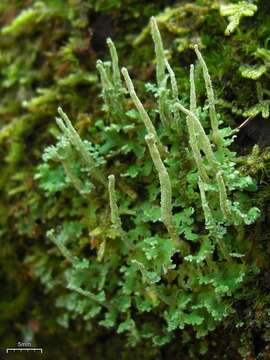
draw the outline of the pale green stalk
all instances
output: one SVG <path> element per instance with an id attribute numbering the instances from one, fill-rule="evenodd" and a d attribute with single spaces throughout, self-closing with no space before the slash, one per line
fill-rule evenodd
<path id="1" fill-rule="evenodd" d="M 113 82 L 115 86 L 120 86 L 121 88 L 121 77 L 119 67 L 118 55 L 114 44 L 112 40 L 109 38 L 108 37 L 107 42 L 109 48 L 112 61 L 112 65 L 113 75 L 112 73 Z"/>
<path id="2" fill-rule="evenodd" d="M 162 154 L 166 153 L 165 149 L 162 145 L 159 140 L 154 126 L 148 114 L 144 108 L 143 105 L 137 95 L 134 88 L 132 81 L 126 68 L 122 68 L 122 73 L 124 77 L 130 96 L 140 115 L 141 119 L 144 123 L 146 128 L 149 135 L 153 135 L 155 141 L 158 145 L 158 147 Z"/>
<path id="3" fill-rule="evenodd" d="M 114 87 L 109 78 L 108 74 L 102 61 L 100 60 L 98 60 L 96 66 L 97 70 L 99 71 L 102 89 L 102 95 L 104 99 L 104 101 L 108 109 L 109 110 L 113 110 L 114 106 L 114 101 L 112 97 L 112 95 L 114 92 Z"/>
<path id="4" fill-rule="evenodd" d="M 217 242 L 224 257 L 227 261 L 231 261 L 230 256 L 222 238 L 220 235 L 218 227 L 214 219 L 210 208 L 207 201 L 206 197 L 204 184 L 201 179 L 200 177 L 198 183 L 200 193 L 202 206 L 204 214 L 205 220 L 205 224 L 211 235 Z"/>
<path id="5" fill-rule="evenodd" d="M 96 64 L 96 67 L 100 74 L 101 81 L 102 87 L 104 91 L 113 88 L 113 86 L 109 78 L 103 63 L 101 60 L 98 60 Z"/>
<path id="6" fill-rule="evenodd" d="M 137 95 L 134 88 L 132 81 L 126 68 L 122 68 L 122 73 L 124 77 L 126 84 L 127 87 L 132 100 L 138 111 L 140 115 L 141 119 L 144 123 L 147 130 L 148 134 L 152 134 L 157 142 L 158 139 L 156 131 L 154 126 L 148 114 L 144 108 L 143 105 Z"/>
<path id="7" fill-rule="evenodd" d="M 151 32 L 155 48 L 156 60 L 156 72 L 157 82 L 159 90 L 159 94 L 158 101 L 160 118 L 164 126 L 168 126 L 171 116 L 170 112 L 167 86 L 166 65 L 166 59 L 163 46 L 161 36 L 157 24 L 156 20 L 153 16 L 150 21 L 151 28 Z"/>
<path id="8" fill-rule="evenodd" d="M 73 171 L 71 168 L 68 160 L 61 160 L 62 163 L 65 171 L 66 175 L 77 191 L 82 195 L 84 195 L 84 190 L 82 181 L 81 181 Z"/>
<path id="9" fill-rule="evenodd" d="M 219 171 L 216 176 L 218 186 L 219 190 L 219 197 L 220 207 L 223 214 L 226 219 L 229 219 L 231 216 L 230 203 L 227 197 L 227 193 L 221 170 Z"/>
<path id="10" fill-rule="evenodd" d="M 109 199 L 111 214 L 111 221 L 114 227 L 117 231 L 121 237 L 121 239 L 129 249 L 133 249 L 134 247 L 132 244 L 131 246 L 127 240 L 126 235 L 126 234 L 123 229 L 121 219 L 119 213 L 119 209 L 117 203 L 116 193 L 115 188 L 115 176 L 113 175 L 109 175 L 108 178 L 108 185 Z"/>
<path id="11" fill-rule="evenodd" d="M 218 123 L 217 116 L 215 108 L 215 102 L 213 89 L 211 79 L 208 70 L 207 66 L 199 50 L 197 45 L 195 45 L 194 48 L 199 61 L 202 67 L 205 84 L 208 101 L 209 105 L 210 119 L 211 125 L 213 132 L 213 139 L 216 145 L 220 145 L 222 144 L 222 140 L 218 127 Z"/>
<path id="12" fill-rule="evenodd" d="M 60 117 L 61 115 L 62 120 L 57 118 L 56 120 L 58 125 L 71 143 L 79 152 L 87 165 L 91 167 L 95 167 L 95 161 L 89 153 L 80 137 L 72 125 L 72 124 L 68 117 L 59 106 L 58 110 Z"/>
<path id="13" fill-rule="evenodd" d="M 153 162 L 158 173 L 160 183 L 161 193 L 161 218 L 168 231 L 169 234 L 175 244 L 179 246 L 179 242 L 184 242 L 179 239 L 173 220 L 172 209 L 172 191 L 170 179 L 167 170 L 162 161 L 157 147 L 155 143 L 155 137 L 151 134 L 149 134 L 144 137 L 148 146 Z"/>
<path id="14" fill-rule="evenodd" d="M 159 112 L 160 118 L 162 123 L 165 128 L 169 126 L 171 122 L 172 117 L 171 116 L 170 104 L 169 102 L 170 100 L 168 96 L 168 91 L 166 83 L 166 79 L 165 78 L 164 83 L 165 84 L 163 87 L 159 88 L 159 95 L 158 100 Z"/>
<path id="15" fill-rule="evenodd" d="M 107 109 L 111 116 L 113 120 L 117 121 L 117 122 L 121 121 L 125 118 L 124 101 L 124 89 L 122 85 L 119 67 L 118 61 L 118 57 L 116 49 L 111 39 L 108 39 L 107 42 L 111 56 L 111 61 L 109 70 L 105 68 L 105 64 L 98 60 L 96 65 L 100 75 L 102 87 L 103 92 L 102 93 Z"/>
<path id="16" fill-rule="evenodd" d="M 119 215 L 119 211 L 117 203 L 115 188 L 115 179 L 114 175 L 109 175 L 108 178 L 109 181 L 108 184 L 109 197 L 111 213 L 111 221 L 112 223 L 119 232 L 122 232 L 122 227 L 121 220 Z"/>
<path id="17" fill-rule="evenodd" d="M 155 48 L 156 58 L 157 66 L 156 64 L 157 79 L 158 87 L 162 87 L 165 77 L 165 68 L 166 70 L 165 57 L 164 50 L 160 33 L 157 24 L 156 19 L 152 16 L 150 21 L 151 27 L 151 32 Z"/>
<path id="18" fill-rule="evenodd" d="M 171 85 L 172 91 L 172 95 L 174 102 L 177 102 L 178 100 L 178 88 L 175 75 L 173 70 L 170 65 L 167 59 L 166 58 L 165 62 L 170 78 Z M 179 126 L 180 123 L 180 110 L 175 107 L 173 107 L 174 116 L 174 120 L 176 121 Z"/>
<path id="19" fill-rule="evenodd" d="M 205 169 L 199 148 L 198 143 L 198 139 L 196 135 L 195 126 L 194 128 L 194 123 L 191 118 L 187 115 L 187 125 L 189 133 L 190 139 L 190 144 L 200 177 L 205 181 L 209 180 L 207 173 Z M 195 66 L 191 65 L 190 70 L 190 110 L 195 116 L 197 107 L 196 102 L 196 94 L 194 78 L 194 67 Z"/>
<path id="20" fill-rule="evenodd" d="M 73 290 L 84 296 L 88 298 L 94 302 L 108 309 L 110 309 L 110 308 L 104 301 L 100 301 L 97 296 L 93 293 L 87 290 L 85 290 L 77 286 L 69 284 L 67 287 L 69 288 L 67 289 Z"/>
<path id="21" fill-rule="evenodd" d="M 95 170 L 91 172 L 92 177 L 106 186 L 107 184 L 103 176 L 98 169 L 95 169 L 96 163 L 87 149 L 85 145 L 76 131 L 72 125 L 68 117 L 63 111 L 59 106 L 58 111 L 61 117 L 61 119 L 56 117 L 56 121 L 58 125 L 67 138 L 70 142 L 77 150 L 81 156 L 87 167 L 88 166 L 91 170 Z"/>
<path id="22" fill-rule="evenodd" d="M 196 96 L 196 92 L 194 76 L 194 67 L 193 63 L 190 67 L 190 111 L 195 115 L 197 115 L 197 107 Z"/>
<path id="23" fill-rule="evenodd" d="M 175 74 L 167 59 L 165 59 L 166 68 L 167 68 L 170 78 L 172 90 L 172 93 L 174 100 L 178 100 L 178 88 L 176 79 Z"/>
<path id="24" fill-rule="evenodd" d="M 187 109 L 178 102 L 175 106 L 178 106 L 182 112 L 183 112 L 190 118 L 193 123 L 193 125 L 198 137 L 198 141 L 200 144 L 204 152 L 209 163 L 213 168 L 215 170 L 217 170 L 217 162 L 214 155 L 210 142 L 206 134 L 205 133 L 203 128 L 199 120 L 195 114 Z"/>
<path id="25" fill-rule="evenodd" d="M 47 230 L 47 235 L 50 240 L 56 245 L 61 253 L 69 262 L 75 266 L 77 263 L 77 258 L 71 254 L 71 253 L 67 248 L 62 242 L 58 240 L 53 229 L 48 231 Z"/>
<path id="26" fill-rule="evenodd" d="M 81 181 L 74 172 L 71 166 L 70 165 L 70 161 L 72 158 L 72 154 L 71 145 L 69 141 L 66 136 L 62 136 L 61 141 L 61 149 L 57 148 L 58 147 L 52 146 L 48 147 L 50 156 L 49 158 L 59 162 L 63 165 L 65 172 L 66 176 L 80 194 L 84 193 L 83 192 L 83 185 Z M 61 153 L 64 153 L 64 156 L 61 156 Z"/>
<path id="27" fill-rule="evenodd" d="M 202 206 L 204 214 L 206 227 L 208 229 L 212 229 L 214 220 L 210 209 L 206 198 L 205 189 L 203 181 L 199 177 L 198 184 L 200 192 Z"/>

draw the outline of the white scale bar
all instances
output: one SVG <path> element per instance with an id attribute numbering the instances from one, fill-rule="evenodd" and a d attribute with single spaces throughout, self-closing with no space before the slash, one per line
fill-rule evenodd
<path id="1" fill-rule="evenodd" d="M 21 347 L 23 348 L 8 348 L 6 349 L 6 353 L 17 351 L 37 351 L 41 353 L 41 354 L 43 353 L 43 349 L 41 348 L 25 348 Z"/>

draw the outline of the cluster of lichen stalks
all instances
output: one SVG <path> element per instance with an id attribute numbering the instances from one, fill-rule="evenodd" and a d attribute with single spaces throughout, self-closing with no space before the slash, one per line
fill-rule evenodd
<path id="1" fill-rule="evenodd" d="M 220 208 L 224 218 L 224 222 L 235 224 L 244 223 L 249 224 L 255 219 L 249 220 L 247 216 L 234 206 L 228 198 L 221 164 L 215 156 L 213 149 L 221 152 L 226 149 L 225 141 L 219 128 L 215 105 L 214 93 L 207 67 L 197 45 L 193 46 L 202 69 L 206 88 L 212 132 L 210 136 L 213 143 L 212 145 L 198 117 L 194 76 L 194 65 L 190 65 L 190 109 L 185 108 L 179 101 L 177 84 L 174 72 L 165 56 L 162 41 L 155 18 L 151 18 L 151 25 L 152 35 L 155 46 L 157 83 L 159 91 L 158 101 L 160 118 L 165 127 L 169 121 L 180 123 L 180 111 L 186 115 L 186 121 L 189 137 L 189 142 L 198 172 L 198 183 L 205 220 L 205 224 L 211 236 L 216 240 L 225 259 L 229 260 L 230 256 L 222 239 L 223 235 L 211 212 L 207 199 L 205 185 L 212 180 L 218 187 Z M 150 154 L 159 177 L 161 197 L 161 218 L 174 244 L 185 256 L 189 251 L 189 247 L 178 235 L 173 218 L 172 207 L 172 188 L 170 178 L 163 160 L 168 156 L 168 150 L 161 144 L 154 126 L 149 116 L 137 95 L 127 69 L 122 67 L 122 73 L 131 98 L 147 131 L 145 138 Z M 112 117 L 119 118 L 124 112 L 124 104 L 125 90 L 122 84 L 116 49 L 111 39 L 107 40 L 113 64 L 104 63 L 98 59 L 97 68 L 100 74 L 103 93 L 103 97 Z M 66 140 L 76 148 L 85 164 L 91 170 L 91 178 L 105 186 L 107 182 L 105 175 L 97 168 L 94 160 L 82 141 L 65 113 L 59 108 L 61 118 L 57 118 L 57 123 L 65 136 Z M 111 213 L 111 221 L 114 227 L 125 241 L 118 208 L 115 187 L 115 177 L 112 173 L 108 178 L 108 189 Z M 68 178 L 78 190 L 82 189 L 81 182 L 69 168 L 67 160 L 62 160 Z M 167 87 L 168 77 L 171 85 L 171 90 Z M 110 66 L 112 66 L 112 73 L 110 74 Z"/>

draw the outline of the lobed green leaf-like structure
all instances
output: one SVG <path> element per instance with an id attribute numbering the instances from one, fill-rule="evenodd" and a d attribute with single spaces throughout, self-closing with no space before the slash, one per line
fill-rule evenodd
<path id="1" fill-rule="evenodd" d="M 234 32 L 238 25 L 239 25 L 241 18 L 246 16 L 249 17 L 254 15 L 254 12 L 258 11 L 257 10 L 257 6 L 253 4 L 246 1 L 240 1 L 236 4 L 225 4 L 220 6 L 220 12 L 222 16 L 228 17 L 229 23 L 225 31 L 225 35 L 229 35 L 233 32 Z"/>

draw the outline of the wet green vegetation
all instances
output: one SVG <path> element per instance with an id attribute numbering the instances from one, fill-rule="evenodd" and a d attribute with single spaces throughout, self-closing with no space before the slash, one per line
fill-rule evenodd
<path id="1" fill-rule="evenodd" d="M 116 355 L 121 358 L 160 359 L 269 359 L 269 294 L 270 290 L 269 247 L 269 149 L 270 141 L 269 110 L 269 1 L 230 1 L 221 5 L 216 1 L 198 0 L 193 2 L 173 1 L 138 2 L 129 0 L 10 1 L 2 0 L 0 6 L 1 22 L 0 45 L 0 175 L 1 299 L 0 330 L 1 346 L 12 346 L 23 339 L 45 348 L 53 358 L 68 359 L 80 354 L 80 359 L 114 359 Z"/>

